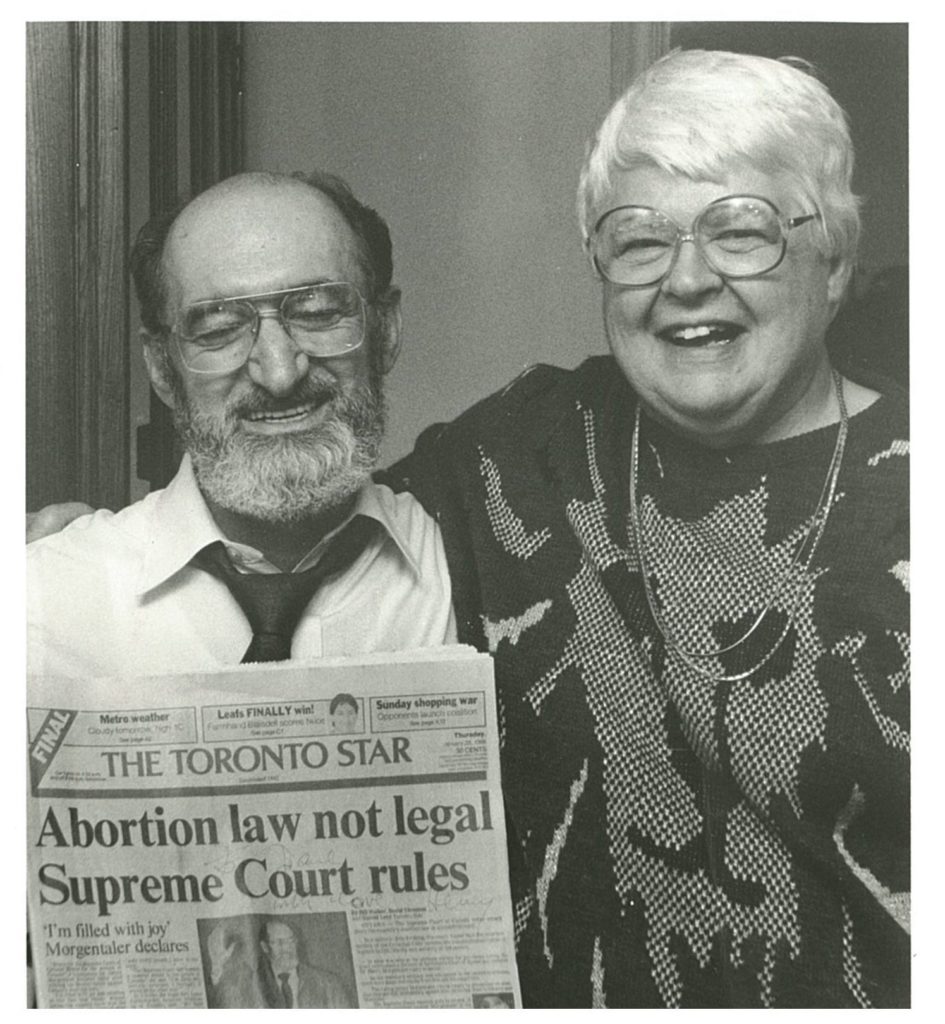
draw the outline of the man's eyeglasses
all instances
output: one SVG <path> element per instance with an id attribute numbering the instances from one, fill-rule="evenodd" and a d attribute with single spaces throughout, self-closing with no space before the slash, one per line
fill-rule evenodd
<path id="1" fill-rule="evenodd" d="M 699 213 L 687 233 L 666 215 L 651 207 L 630 205 L 613 208 L 599 219 L 588 241 L 588 249 L 597 270 L 609 282 L 630 287 L 646 287 L 660 282 L 671 272 L 683 242 L 692 242 L 710 268 L 723 277 L 736 279 L 756 277 L 773 270 L 783 259 L 787 245 L 787 232 L 819 217 L 818 212 L 785 219 L 769 200 L 753 195 L 732 195 L 713 201 Z"/>
<path id="2" fill-rule="evenodd" d="M 261 319 L 273 316 L 303 352 L 315 358 L 325 358 L 347 354 L 359 348 L 365 336 L 366 303 L 358 289 L 347 281 L 303 285 L 282 291 L 202 301 L 186 307 L 180 312 L 172 329 L 184 364 L 194 373 L 223 373 L 235 371 L 247 361 L 258 335 Z"/>

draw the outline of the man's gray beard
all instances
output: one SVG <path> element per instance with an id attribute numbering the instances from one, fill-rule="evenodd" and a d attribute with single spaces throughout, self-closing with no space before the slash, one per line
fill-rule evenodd
<path id="1" fill-rule="evenodd" d="M 290 524 L 344 505 L 365 484 L 377 462 L 384 427 L 385 409 L 380 375 L 372 372 L 369 380 L 351 395 L 343 395 L 339 387 L 332 387 L 333 397 L 328 399 L 325 419 L 310 431 L 274 436 L 246 434 L 240 427 L 240 414 L 252 410 L 293 407 L 311 397 L 313 385 L 308 381 L 288 399 L 277 403 L 260 390 L 218 415 L 194 412 L 178 381 L 174 381 L 175 423 L 182 446 L 190 454 L 198 485 L 206 498 L 231 512 L 271 523 Z"/>

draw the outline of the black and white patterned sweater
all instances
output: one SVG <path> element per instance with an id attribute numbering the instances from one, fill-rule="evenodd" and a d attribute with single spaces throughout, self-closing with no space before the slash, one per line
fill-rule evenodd
<path id="1" fill-rule="evenodd" d="M 775 655 L 747 678 L 726 682 L 705 678 L 668 649 L 647 608 L 629 517 L 630 445 L 635 397 L 611 358 L 592 358 L 572 372 L 539 365 L 447 426 L 432 427 L 386 479 L 413 491 L 442 524 L 462 639 L 494 654 L 520 974 L 526 1006 L 905 1006 L 909 1000 L 909 767 L 908 421 L 906 397 L 891 384 L 870 408 L 854 416 L 826 528 L 810 566 L 791 564 L 818 503 L 837 437 L 836 426 L 768 445 L 716 451 L 693 446 L 642 417 L 639 490 L 648 571 L 671 634 L 686 646 L 716 650 L 739 638 L 788 574 L 769 615 L 746 643 L 712 661 L 728 677 L 760 660 L 788 626 Z"/>

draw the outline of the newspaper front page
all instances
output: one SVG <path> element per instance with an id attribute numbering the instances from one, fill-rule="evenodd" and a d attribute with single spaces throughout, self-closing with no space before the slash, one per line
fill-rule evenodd
<path id="1" fill-rule="evenodd" d="M 40 1007 L 496 1007 L 521 1005 L 515 963 L 491 659 L 460 646 L 400 655 L 236 668 L 218 673 L 124 681 L 31 678 L 29 686 L 28 896 L 37 997 Z"/>

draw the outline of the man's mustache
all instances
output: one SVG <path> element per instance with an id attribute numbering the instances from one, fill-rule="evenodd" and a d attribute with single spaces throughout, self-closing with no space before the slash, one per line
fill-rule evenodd
<path id="1" fill-rule="evenodd" d="M 229 418 L 240 418 L 252 413 L 283 412 L 306 404 L 320 405 L 326 402 L 343 398 L 344 393 L 340 383 L 307 379 L 299 383 L 290 394 L 282 396 L 274 396 L 260 386 L 253 383 L 252 390 L 241 396 L 226 410 Z"/>

